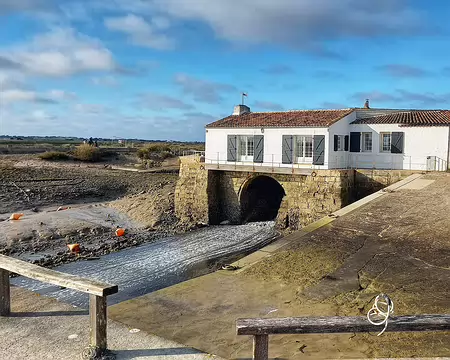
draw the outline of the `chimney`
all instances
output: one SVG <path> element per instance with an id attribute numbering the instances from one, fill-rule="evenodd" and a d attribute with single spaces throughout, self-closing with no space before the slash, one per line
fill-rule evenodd
<path id="1" fill-rule="evenodd" d="M 370 104 L 369 99 L 366 99 L 364 106 L 365 109 L 370 109 Z"/>
<path id="2" fill-rule="evenodd" d="M 233 115 L 241 115 L 246 113 L 250 113 L 251 112 L 249 107 L 245 105 L 238 105 L 234 107 L 234 110 Z"/>

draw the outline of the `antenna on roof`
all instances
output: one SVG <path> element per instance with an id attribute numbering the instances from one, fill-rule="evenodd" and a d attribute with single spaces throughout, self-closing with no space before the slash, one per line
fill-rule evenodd
<path id="1" fill-rule="evenodd" d="M 242 105 L 245 105 L 245 97 L 248 97 L 248 93 L 244 92 L 242 94 Z"/>

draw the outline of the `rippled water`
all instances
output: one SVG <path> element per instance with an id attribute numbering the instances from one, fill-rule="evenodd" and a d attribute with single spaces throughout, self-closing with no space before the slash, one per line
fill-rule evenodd
<path id="1" fill-rule="evenodd" d="M 201 229 L 184 235 L 165 238 L 142 246 L 107 255 L 96 261 L 84 261 L 67 264 L 56 268 L 55 270 L 80 276 L 99 280 L 119 285 L 119 293 L 108 297 L 108 304 L 110 305 L 155 291 L 212 271 L 211 264 L 221 259 L 230 260 L 239 256 L 259 249 L 274 239 L 277 235 L 273 222 L 265 222 L 234 226 L 218 226 Z M 13 284 L 24 287 L 44 295 L 84 308 L 88 308 L 88 295 L 70 289 L 66 289 L 21 277 L 12 279 Z"/>

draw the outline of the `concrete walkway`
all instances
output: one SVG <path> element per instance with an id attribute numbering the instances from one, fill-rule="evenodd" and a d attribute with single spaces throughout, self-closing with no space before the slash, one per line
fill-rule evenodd
<path id="1" fill-rule="evenodd" d="M 87 311 L 81 310 L 47 297 L 43 297 L 24 289 L 12 287 L 12 309 L 13 313 L 11 317 L 0 317 L 0 359 L 17 360 L 44 360 L 48 359 L 63 360 L 81 359 L 82 352 L 89 342 L 89 319 Z M 117 322 L 109 320 L 108 325 L 108 346 L 116 355 L 118 360 L 132 359 L 147 360 L 202 360 L 219 358 L 159 337 L 147 334 L 142 331 L 132 330 L 126 326 Z"/>

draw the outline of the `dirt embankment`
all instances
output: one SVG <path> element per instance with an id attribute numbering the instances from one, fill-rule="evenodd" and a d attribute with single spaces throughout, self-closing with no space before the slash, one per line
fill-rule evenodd
<path id="1" fill-rule="evenodd" d="M 178 220 L 174 214 L 174 192 L 178 174 L 145 173 L 117 171 L 99 166 L 81 167 L 44 163 L 45 166 L 22 166 L 18 163 L 3 161 L 0 165 L 0 226 L 2 230 L 0 237 L 0 253 L 18 256 L 48 266 L 75 260 L 73 255 L 68 254 L 67 244 L 79 243 L 82 248 L 81 257 L 94 257 L 153 240 L 179 230 L 177 226 Z M 14 212 L 26 213 L 20 221 L 9 221 L 9 215 Z M 117 227 L 127 227 L 126 236 L 119 238 L 114 234 Z M 57 212 L 58 206 L 68 210 Z"/>
<path id="2" fill-rule="evenodd" d="M 63 168 L 53 167 L 32 167 L 20 168 L 0 165 L 0 214 L 9 213 L 43 206 L 54 205 L 62 206 L 67 204 L 84 203 L 115 200 L 124 196 L 149 192 L 168 184 L 176 185 L 177 175 L 171 174 L 155 174 L 149 175 L 144 173 L 113 171 L 108 169 L 68 167 Z M 168 188 L 168 193 L 172 191 Z"/>

